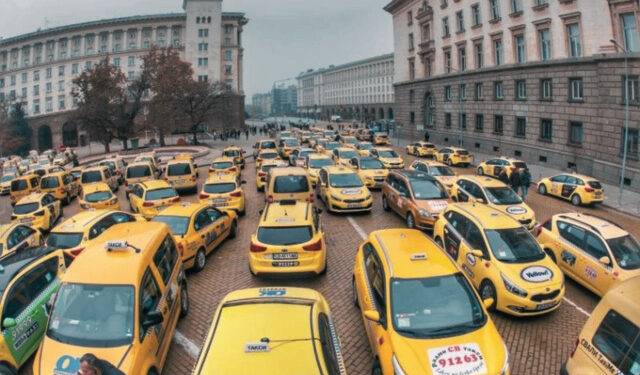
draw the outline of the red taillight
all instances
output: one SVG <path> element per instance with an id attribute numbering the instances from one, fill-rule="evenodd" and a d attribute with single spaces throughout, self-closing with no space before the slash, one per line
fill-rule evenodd
<path id="1" fill-rule="evenodd" d="M 594 192 L 594 189 L 590 187 L 585 187 L 585 192 L 592 193 L 590 192 Z"/>
<path id="2" fill-rule="evenodd" d="M 124 184 L 125 187 L 128 186 L 128 181 L 126 180 L 125 179 Z"/>
<path id="3" fill-rule="evenodd" d="M 180 197 L 178 196 L 173 198 L 169 201 L 172 203 L 175 203 L 180 201 Z"/>
<path id="4" fill-rule="evenodd" d="M 454 154 L 451 156 L 455 157 L 459 157 L 461 155 L 458 154 Z"/>
<path id="5" fill-rule="evenodd" d="M 196 181 L 196 177 L 194 176 L 193 176 L 189 179 L 192 181 Z"/>
<path id="6" fill-rule="evenodd" d="M 74 256 L 74 257 L 79 255 L 84 249 L 84 246 L 83 248 L 73 249 L 75 250 L 70 250 L 69 253 Z"/>
<path id="7" fill-rule="evenodd" d="M 258 176 L 263 177 L 267 175 L 267 173 L 265 172 L 258 172 Z"/>
<path id="8" fill-rule="evenodd" d="M 304 251 L 305 250 L 312 251 L 318 251 L 322 249 L 322 239 L 319 239 L 319 240 L 311 244 L 310 244 L 303 246 Z"/>
<path id="9" fill-rule="evenodd" d="M 179 252 L 181 257 L 183 256 L 184 252 L 184 245 L 182 243 L 178 243 L 177 246 L 177 248 Z"/>
<path id="10" fill-rule="evenodd" d="M 229 195 L 232 197 L 240 197 L 242 196 L 242 192 L 240 191 L 236 191 L 232 193 Z"/>
<path id="11" fill-rule="evenodd" d="M 253 252 L 263 252 L 267 250 L 267 247 L 265 246 L 259 245 L 252 242 L 251 241 L 250 247 L 250 251 Z"/>
<path id="12" fill-rule="evenodd" d="M 573 347 L 570 353 L 570 358 L 574 358 L 573 357 L 577 349 L 579 342 L 579 338 L 576 338 L 574 342 Z"/>
<path id="13" fill-rule="evenodd" d="M 238 171 L 237 170 L 237 168 L 236 167 L 233 167 L 229 168 L 229 171 L 234 172 Z"/>
<path id="14" fill-rule="evenodd" d="M 516 167 L 515 166 L 511 166 L 510 169 L 511 171 L 515 171 L 516 169 Z"/>
<path id="15" fill-rule="evenodd" d="M 167 181 L 168 181 L 168 177 L 166 176 L 164 176 L 163 179 Z"/>
<path id="16" fill-rule="evenodd" d="M 312 203 L 314 202 L 314 196 L 312 193 L 306 200 L 307 202 Z"/>
<path id="17" fill-rule="evenodd" d="M 65 193 L 65 189 L 63 188 L 61 188 L 57 191 L 59 191 L 59 193 L 64 194 Z"/>
<path id="18" fill-rule="evenodd" d="M 267 200 L 269 204 L 270 203 L 273 203 L 274 201 L 274 200 L 273 196 L 268 196 Z"/>
<path id="19" fill-rule="evenodd" d="M 261 158 L 257 158 L 256 162 L 257 161 L 258 162 L 262 162 L 263 159 Z"/>
<path id="20" fill-rule="evenodd" d="M 201 193 L 200 192 L 199 197 L 200 199 L 204 199 L 209 198 L 209 194 Z"/>
<path id="21" fill-rule="evenodd" d="M 154 206 L 154 202 L 150 201 L 147 201 L 143 202 L 142 206 L 145 207 L 150 207 Z"/>

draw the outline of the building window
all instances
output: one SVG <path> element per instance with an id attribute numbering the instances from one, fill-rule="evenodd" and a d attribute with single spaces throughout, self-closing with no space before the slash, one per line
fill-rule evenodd
<path id="1" fill-rule="evenodd" d="M 52 67 L 51 69 L 50 67 L 46 69 L 46 78 L 52 78 Z M 12 77 L 12 81 L 15 85 L 15 80 L 13 76 Z"/>
<path id="2" fill-rule="evenodd" d="M 569 125 L 569 144 L 576 145 L 582 145 L 583 139 L 583 124 L 580 122 L 570 122 Z"/>
<path id="3" fill-rule="evenodd" d="M 45 89 L 46 93 L 51 93 L 52 91 L 52 83 L 48 82 L 47 82 L 45 86 Z"/>
<path id="4" fill-rule="evenodd" d="M 475 100 L 482 100 L 484 99 L 483 88 L 483 83 L 476 83 L 475 86 Z"/>
<path id="5" fill-rule="evenodd" d="M 479 4 L 475 4 L 471 7 L 473 24 L 475 26 L 477 26 L 481 25 L 481 16 Z"/>
<path id="6" fill-rule="evenodd" d="M 38 96 L 39 94 L 39 85 L 34 85 L 33 88 L 33 94 L 34 96 Z"/>
<path id="7" fill-rule="evenodd" d="M 128 59 L 128 66 L 131 67 L 135 65 L 135 57 L 133 56 L 129 56 Z"/>
<path id="8" fill-rule="evenodd" d="M 45 108 L 46 112 L 49 112 L 53 111 L 53 102 L 51 97 L 47 97 L 45 100 Z"/>
<path id="9" fill-rule="evenodd" d="M 542 6 L 547 4 L 547 0 L 535 0 L 535 6 Z"/>
<path id="10" fill-rule="evenodd" d="M 503 62 L 502 39 L 498 39 L 494 40 L 494 54 L 495 66 L 499 66 L 503 64 Z"/>
<path id="11" fill-rule="evenodd" d="M 451 53 L 450 51 L 446 51 L 444 54 L 444 63 L 445 73 L 451 73 Z"/>
<path id="12" fill-rule="evenodd" d="M 33 81 L 39 81 L 40 77 L 40 72 L 37 70 L 33 72 Z M 0 87 L 2 87 L 1 85 Z"/>
<path id="13" fill-rule="evenodd" d="M 540 99 L 543 100 L 552 100 L 552 80 L 550 79 L 541 79 L 540 82 Z"/>
<path id="14" fill-rule="evenodd" d="M 516 52 L 516 61 L 519 63 L 523 63 L 526 61 L 525 48 L 525 42 L 524 35 L 520 34 L 515 36 L 515 42 L 514 40 Z"/>
<path id="15" fill-rule="evenodd" d="M 413 124 L 415 123 L 415 112 L 411 111 L 410 114 L 410 123 Z"/>
<path id="16" fill-rule="evenodd" d="M 462 83 L 464 84 L 459 84 L 459 101 L 465 101 L 467 97 L 466 92 L 466 84 Z"/>
<path id="17" fill-rule="evenodd" d="M 582 101 L 584 100 L 583 93 L 583 82 L 582 78 L 570 78 L 569 81 L 569 99 L 572 101 Z"/>
<path id="18" fill-rule="evenodd" d="M 579 24 L 575 23 L 573 24 L 567 25 L 568 42 L 569 48 L 569 53 L 570 57 L 582 57 L 581 46 L 580 35 Z"/>
<path id="19" fill-rule="evenodd" d="M 409 33 L 408 38 L 409 47 L 409 51 L 415 50 L 414 49 L 414 38 L 413 33 Z"/>
<path id="20" fill-rule="evenodd" d="M 521 0 L 511 0 L 512 12 L 514 13 L 521 12 L 522 10 L 521 4 Z"/>
<path id="21" fill-rule="evenodd" d="M 410 61 L 409 64 L 409 78 L 410 80 L 414 80 L 415 78 L 415 63 L 414 61 Z"/>
<path id="22" fill-rule="evenodd" d="M 65 103 L 65 98 L 64 96 L 60 96 L 59 99 L 59 110 L 64 110 L 66 106 Z"/>
<path id="23" fill-rule="evenodd" d="M 540 139 L 546 141 L 551 141 L 552 139 L 553 131 L 552 133 L 553 128 L 553 124 L 551 119 L 542 119 L 541 121 L 540 134 Z"/>
<path id="24" fill-rule="evenodd" d="M 208 58 L 198 58 L 198 67 L 204 67 L 208 66 Z"/>
<path id="25" fill-rule="evenodd" d="M 27 97 L 28 91 L 26 87 L 23 87 L 21 90 L 21 96 L 23 99 Z"/>
<path id="26" fill-rule="evenodd" d="M 407 14 L 407 25 L 409 26 L 413 25 L 413 16 L 412 11 L 408 11 Z"/>
<path id="27" fill-rule="evenodd" d="M 415 97 L 415 91 L 413 90 L 409 90 L 409 103 L 414 103 Z"/>
<path id="28" fill-rule="evenodd" d="M 515 135 L 518 137 L 526 137 L 526 118 L 524 117 L 516 117 L 516 131 Z"/>
<path id="29" fill-rule="evenodd" d="M 59 66 L 59 76 L 64 76 L 65 74 L 65 66 Z"/>
<path id="30" fill-rule="evenodd" d="M 627 132 L 627 155 L 631 156 L 636 158 L 640 156 L 639 142 L 640 134 L 639 135 L 640 130 L 634 129 L 629 128 Z M 621 132 L 621 149 L 620 147 L 621 156 L 624 152 L 624 139 L 625 129 L 626 128 L 622 127 Z"/>
<path id="31" fill-rule="evenodd" d="M 232 74 L 232 65 L 225 65 L 225 74 L 229 75 Z"/>
<path id="32" fill-rule="evenodd" d="M 462 11 L 458 11 L 456 14 L 456 18 L 457 32 L 464 32 L 465 28 L 464 27 L 464 20 L 463 13 Z"/>
<path id="33" fill-rule="evenodd" d="M 199 29 L 198 32 L 198 36 L 201 37 L 208 37 L 209 35 L 209 29 Z"/>
<path id="34" fill-rule="evenodd" d="M 501 115 L 494 115 L 494 133 L 499 134 L 503 134 L 503 116 Z"/>
<path id="35" fill-rule="evenodd" d="M 517 80 L 516 82 L 515 80 L 516 94 L 516 100 L 526 100 L 526 81 L 524 80 Z"/>
<path id="36" fill-rule="evenodd" d="M 465 71 L 466 69 L 466 48 L 464 47 L 459 47 L 458 50 L 458 54 L 459 62 L 458 60 L 459 67 L 459 71 Z"/>
<path id="37" fill-rule="evenodd" d="M 233 25 L 231 25 L 227 24 L 226 26 L 225 24 L 225 34 L 231 34 L 233 31 Z"/>
<path id="38" fill-rule="evenodd" d="M 640 96 L 639 77 L 636 75 L 629 75 L 627 85 L 625 82 L 625 76 L 622 76 L 622 89 L 623 103 L 625 103 L 628 99 L 630 104 L 640 104 Z M 627 90 L 625 90 L 625 86 L 627 86 Z M 625 91 L 628 93 L 625 95 Z"/>
<path id="39" fill-rule="evenodd" d="M 135 78 L 135 72 L 133 71 L 129 71 L 128 74 L 128 80 L 133 81 Z"/>
<path id="40" fill-rule="evenodd" d="M 500 100 L 504 99 L 503 82 L 501 81 L 496 81 L 498 82 L 494 82 L 494 99 L 499 100 Z"/>
<path id="41" fill-rule="evenodd" d="M 451 128 L 451 124 L 452 120 L 451 113 L 445 113 L 445 127 L 447 128 Z"/>
<path id="42" fill-rule="evenodd" d="M 539 36 L 540 46 L 540 56 L 542 61 L 546 61 L 552 58 L 551 43 L 550 37 L 550 33 L 549 29 L 543 29 L 538 32 Z"/>
<path id="43" fill-rule="evenodd" d="M 228 50 L 226 51 L 225 52 L 225 60 L 227 61 L 231 61 L 232 59 L 232 52 Z"/>
<path id="44" fill-rule="evenodd" d="M 460 113 L 459 116 L 459 129 L 465 130 L 467 129 L 466 120 L 466 114 L 464 113 Z"/>
<path id="45" fill-rule="evenodd" d="M 478 69 L 483 67 L 483 50 L 482 43 L 477 43 L 479 44 L 475 44 L 474 49 L 475 47 L 475 58 L 476 68 L 478 68 Z"/>
<path id="46" fill-rule="evenodd" d="M 500 12 L 498 0 L 489 0 L 490 5 L 491 15 L 493 20 L 496 20 L 500 18 Z"/>
<path id="47" fill-rule="evenodd" d="M 40 100 L 34 100 L 33 103 L 33 110 L 34 114 L 39 114 L 40 112 Z"/>
<path id="48" fill-rule="evenodd" d="M 208 80 L 208 75 L 199 75 L 198 78 L 198 82 L 207 82 Z"/>
<path id="49" fill-rule="evenodd" d="M 77 74 L 79 70 L 79 67 L 77 63 L 73 63 L 75 64 L 72 64 L 72 74 Z M 118 60 L 119 62 L 119 59 Z"/>
<path id="50" fill-rule="evenodd" d="M 113 66 L 118 67 L 120 67 L 120 58 L 118 57 L 114 57 L 113 62 Z"/>
<path id="51" fill-rule="evenodd" d="M 476 114 L 475 119 L 475 131 L 479 132 L 483 132 L 484 124 L 484 118 L 483 114 Z"/>
<path id="52" fill-rule="evenodd" d="M 448 19 L 448 17 L 444 17 L 442 20 L 443 30 L 443 37 L 448 37 L 450 34 Z"/>
<path id="53" fill-rule="evenodd" d="M 65 82 L 61 80 L 61 81 L 58 82 L 58 91 L 60 92 L 64 92 L 64 90 Z"/>
<path id="54" fill-rule="evenodd" d="M 201 51 L 208 51 L 208 43 L 199 43 L 198 46 L 198 50 Z"/>
<path id="55" fill-rule="evenodd" d="M 630 52 L 638 52 L 640 48 L 639 43 L 638 37 L 637 22 L 635 14 L 631 13 L 621 15 L 621 20 L 623 31 L 623 36 L 626 49 Z"/>
<path id="56" fill-rule="evenodd" d="M 441 8 L 446 8 L 448 5 L 448 0 L 441 0 Z"/>
<path id="57" fill-rule="evenodd" d="M 21 83 L 26 83 L 28 79 L 28 74 L 26 72 L 21 74 Z"/>
<path id="58" fill-rule="evenodd" d="M 451 86 L 445 86 L 444 89 L 444 101 L 446 102 L 450 102 L 452 98 L 452 95 Z"/>

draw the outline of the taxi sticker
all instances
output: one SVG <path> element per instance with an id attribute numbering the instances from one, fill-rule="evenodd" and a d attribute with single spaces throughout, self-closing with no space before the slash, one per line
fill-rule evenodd
<path id="1" fill-rule="evenodd" d="M 526 281 L 534 283 L 538 283 L 545 282 L 553 278 L 553 272 L 549 269 L 545 267 L 539 266 L 531 266 L 526 268 L 521 271 L 521 278 Z"/>
<path id="2" fill-rule="evenodd" d="M 512 214 L 523 214 L 527 212 L 527 211 L 524 207 L 518 206 L 511 206 L 506 208 L 506 212 Z"/>
<path id="3" fill-rule="evenodd" d="M 357 195 L 362 193 L 362 190 L 360 189 L 343 189 L 342 191 L 341 189 L 341 194 L 348 195 Z"/>
<path id="4" fill-rule="evenodd" d="M 586 266 L 585 271 L 585 276 L 590 279 L 594 280 L 598 277 L 598 273 L 597 270 L 592 267 L 588 266 Z"/>
<path id="5" fill-rule="evenodd" d="M 397 320 L 397 324 L 399 328 L 403 328 L 411 326 L 410 325 L 410 318 L 406 317 L 402 318 L 398 318 Z"/>
<path id="6" fill-rule="evenodd" d="M 443 200 L 431 201 L 431 199 L 428 203 L 429 207 L 434 211 L 442 211 L 446 209 L 447 207 L 447 202 Z"/>
<path id="7" fill-rule="evenodd" d="M 286 295 L 286 288 L 260 288 L 259 291 L 259 296 L 262 297 L 278 297 Z"/>
<path id="8" fill-rule="evenodd" d="M 476 262 L 476 257 L 472 254 L 467 254 L 466 256 L 466 260 L 469 265 L 474 266 L 475 266 Z"/>
<path id="9" fill-rule="evenodd" d="M 80 368 L 80 359 L 76 357 L 73 357 L 69 355 L 64 355 L 59 357 L 56 363 L 54 368 L 53 375 L 73 375 L 77 374 Z"/>
<path id="10" fill-rule="evenodd" d="M 430 349 L 428 351 L 428 356 L 433 374 L 442 375 L 486 374 L 487 370 L 484 358 L 477 343 L 468 343 L 466 344 L 448 346 Z"/>

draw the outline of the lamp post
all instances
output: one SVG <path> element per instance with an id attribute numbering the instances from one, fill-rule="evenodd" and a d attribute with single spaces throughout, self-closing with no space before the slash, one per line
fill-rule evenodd
<path id="1" fill-rule="evenodd" d="M 624 52 L 625 90 L 624 96 L 625 104 L 625 120 L 623 136 L 623 151 L 620 180 L 619 183 L 618 206 L 621 207 L 623 194 L 626 163 L 627 156 L 628 142 L 629 118 L 629 88 L 628 65 L 628 57 L 629 51 L 614 39 L 609 39 L 613 44 Z"/>

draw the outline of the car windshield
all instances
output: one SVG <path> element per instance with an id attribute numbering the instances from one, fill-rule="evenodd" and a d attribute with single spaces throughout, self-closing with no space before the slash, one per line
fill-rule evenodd
<path id="1" fill-rule="evenodd" d="M 23 214 L 27 214 L 36 211 L 39 207 L 39 203 L 35 202 L 31 203 L 19 204 L 15 206 L 14 207 L 13 213 L 18 215 Z"/>
<path id="2" fill-rule="evenodd" d="M 334 174 L 330 176 L 330 186 L 336 188 L 362 187 L 363 183 L 358 175 L 354 173 L 342 173 L 340 174 Z"/>
<path id="3" fill-rule="evenodd" d="M 503 187 L 488 187 L 485 189 L 487 193 L 488 198 L 491 203 L 498 205 L 508 205 L 519 204 L 523 202 L 522 199 L 510 188 L 505 186 Z"/>
<path id="4" fill-rule="evenodd" d="M 269 245 L 284 246 L 304 243 L 310 241 L 312 237 L 312 230 L 310 226 L 298 226 L 294 227 L 259 227 L 257 234 L 257 238 L 259 242 Z"/>
<path id="5" fill-rule="evenodd" d="M 358 153 L 354 151 L 342 151 L 339 153 L 339 157 L 342 159 L 350 159 L 358 156 Z"/>
<path id="6" fill-rule="evenodd" d="M 296 139 L 287 139 L 283 141 L 286 146 L 292 147 L 290 146 L 298 146 L 299 144 L 298 140 Z"/>
<path id="7" fill-rule="evenodd" d="M 373 145 L 369 143 L 362 143 L 364 144 L 359 144 L 359 149 L 366 150 L 368 150 L 373 149 Z"/>
<path id="8" fill-rule="evenodd" d="M 332 160 L 328 158 L 317 158 L 315 159 L 310 159 L 309 164 L 310 168 L 317 169 L 321 168 L 325 166 L 329 166 L 333 164 Z"/>
<path id="9" fill-rule="evenodd" d="M 261 149 L 267 149 L 276 148 L 276 146 L 275 142 L 271 141 L 264 141 L 266 142 L 262 142 L 260 146 Z"/>
<path id="10" fill-rule="evenodd" d="M 204 187 L 204 191 L 205 193 L 214 194 L 221 194 L 231 192 L 235 190 L 236 188 L 235 183 L 217 183 L 215 184 L 205 184 Z"/>
<path id="11" fill-rule="evenodd" d="M 104 161 L 100 163 L 100 165 L 107 166 L 112 170 L 115 170 L 116 167 L 115 162 L 111 161 Z"/>
<path id="12" fill-rule="evenodd" d="M 278 157 L 278 154 L 274 152 L 270 152 L 268 153 L 263 153 L 259 155 L 259 158 L 266 159 L 273 159 Z"/>
<path id="13" fill-rule="evenodd" d="M 89 183 L 98 182 L 102 181 L 102 175 L 100 171 L 86 171 L 82 173 L 81 180 L 82 183 Z"/>
<path id="14" fill-rule="evenodd" d="M 455 176 L 455 174 L 449 167 L 443 166 L 431 166 L 429 169 L 429 174 L 432 176 Z"/>
<path id="15" fill-rule="evenodd" d="M 358 143 L 357 142 L 357 139 L 353 138 L 346 138 L 344 139 L 345 143 L 354 144 Z"/>
<path id="16" fill-rule="evenodd" d="M 108 199 L 112 196 L 110 191 L 99 191 L 91 193 L 90 193 L 86 195 L 84 199 L 88 202 L 99 202 L 104 201 Z"/>
<path id="17" fill-rule="evenodd" d="M 500 261 L 511 263 L 522 263 L 531 262 L 543 259 L 545 256 L 539 245 L 531 234 L 523 227 L 495 230 L 485 230 L 489 245 L 494 256 Z"/>
<path id="18" fill-rule="evenodd" d="M 217 169 L 225 169 L 229 168 L 233 166 L 233 163 L 231 162 L 215 162 L 213 163 L 212 164 L 212 168 Z"/>
<path id="19" fill-rule="evenodd" d="M 380 150 L 382 151 L 378 151 L 379 156 L 382 157 L 390 158 L 394 158 L 398 157 L 398 154 L 393 150 Z"/>
<path id="20" fill-rule="evenodd" d="M 240 154 L 241 153 L 237 150 L 227 150 L 223 152 L 223 155 L 229 157 L 234 157 Z"/>
<path id="21" fill-rule="evenodd" d="M 305 176 L 277 176 L 274 181 L 274 187 L 273 189 L 274 193 L 292 193 L 309 192 L 309 185 L 306 174 Z"/>
<path id="22" fill-rule="evenodd" d="M 478 329 L 486 324 L 487 318 L 471 286 L 467 280 L 461 273 L 451 275 L 414 279 L 391 279 L 391 313 L 395 330 L 402 335 L 417 338 L 431 338 L 461 335 Z"/>
<path id="23" fill-rule="evenodd" d="M 162 222 L 168 225 L 171 231 L 175 235 L 182 235 L 186 234 L 189 224 L 190 218 L 191 217 L 158 215 L 153 218 L 152 221 L 157 222 Z"/>
<path id="24" fill-rule="evenodd" d="M 191 168 L 190 164 L 186 163 L 179 163 L 175 164 L 172 164 L 168 166 L 167 176 L 175 176 L 190 175 L 191 173 Z"/>
<path id="25" fill-rule="evenodd" d="M 45 177 L 41 179 L 40 184 L 41 188 L 46 188 L 44 189 L 50 188 L 54 188 L 59 187 L 59 182 L 58 177 L 52 176 L 48 177 Z"/>
<path id="26" fill-rule="evenodd" d="M 27 181 L 24 179 L 20 179 L 18 180 L 13 180 L 11 183 L 11 191 L 18 191 L 25 190 L 28 188 Z"/>
<path id="27" fill-rule="evenodd" d="M 159 200 L 168 198 L 178 196 L 177 192 L 174 188 L 170 187 L 166 187 L 168 188 L 162 188 L 150 190 L 147 191 L 145 196 L 145 200 Z"/>
<path id="28" fill-rule="evenodd" d="M 360 168 L 364 170 L 380 169 L 384 169 L 384 166 L 379 160 L 375 159 L 366 159 L 360 161 Z"/>
<path id="29" fill-rule="evenodd" d="M 5 175 L 4 177 L 3 175 L 0 181 L 3 182 L 11 181 L 14 177 L 13 175 Z"/>
<path id="30" fill-rule="evenodd" d="M 146 177 L 151 176 L 151 170 L 149 166 L 132 166 L 128 168 L 127 167 L 126 177 L 129 178 L 135 178 Z"/>
<path id="31" fill-rule="evenodd" d="M 325 146 L 326 149 L 328 150 L 332 150 L 340 147 L 340 144 L 336 142 L 327 142 Z"/>
<path id="32" fill-rule="evenodd" d="M 410 183 L 414 198 L 417 200 L 440 199 L 445 199 L 448 197 L 446 191 L 437 181 L 412 179 Z"/>
<path id="33" fill-rule="evenodd" d="M 262 165 L 260 169 L 263 172 L 267 172 L 276 167 L 278 166 L 273 164 L 269 164 L 267 165 Z"/>
<path id="34" fill-rule="evenodd" d="M 73 248 L 79 245 L 82 241 L 83 233 L 63 233 L 51 232 L 47 238 L 47 246 L 55 248 L 66 249 Z"/>
<path id="35" fill-rule="evenodd" d="M 636 239 L 630 235 L 606 240 L 614 256 L 616 261 L 621 268 L 628 270 L 634 270 L 640 268 L 640 246 Z"/>
<path id="36" fill-rule="evenodd" d="M 132 342 L 134 334 L 134 286 L 129 286 L 78 284 L 63 284 L 58 291 L 48 327 L 47 336 L 52 339 L 61 343 L 75 346 L 99 348 L 124 346 Z"/>

